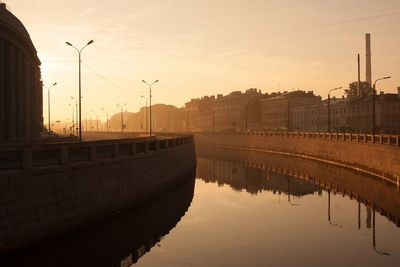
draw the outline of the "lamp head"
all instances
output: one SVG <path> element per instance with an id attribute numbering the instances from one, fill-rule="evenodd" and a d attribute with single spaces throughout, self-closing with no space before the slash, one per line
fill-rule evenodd
<path id="1" fill-rule="evenodd" d="M 384 77 L 383 79 L 390 79 L 392 77 L 390 76 L 386 76 L 388 77 Z"/>
<path id="2" fill-rule="evenodd" d="M 155 83 L 159 82 L 159 80 L 157 80 L 153 83 Z"/>
<path id="3" fill-rule="evenodd" d="M 66 42 L 66 45 L 71 46 L 73 45 L 69 42 Z"/>
<path id="4" fill-rule="evenodd" d="M 141 81 L 144 83 L 146 83 L 146 81 L 144 80 Z"/>
<path id="5" fill-rule="evenodd" d="M 56 82 L 52 85 L 55 86 L 57 85 L 57 82 Z"/>
<path id="6" fill-rule="evenodd" d="M 91 40 L 86 44 L 89 45 L 93 43 L 95 42 L 92 40 Z"/>

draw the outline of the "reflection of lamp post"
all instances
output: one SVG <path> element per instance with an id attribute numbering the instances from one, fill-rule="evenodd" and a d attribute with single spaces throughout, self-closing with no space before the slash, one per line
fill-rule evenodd
<path id="1" fill-rule="evenodd" d="M 66 42 L 67 45 L 72 47 L 78 52 L 79 58 L 79 141 L 82 141 L 82 136 L 81 117 L 81 79 L 81 54 L 84 48 L 86 48 L 86 47 L 94 42 L 95 41 L 91 40 L 85 46 L 80 49 L 77 48 L 70 43 L 68 42 Z"/>
<path id="2" fill-rule="evenodd" d="M 290 176 L 287 176 L 287 180 L 288 192 L 288 201 L 291 206 L 298 206 L 300 205 L 296 203 L 292 203 L 290 197 L 291 196 L 290 189 Z"/>
<path id="3" fill-rule="evenodd" d="M 126 103 L 122 104 L 124 105 L 121 105 L 117 103 L 116 107 L 120 109 L 121 109 L 121 133 L 125 132 L 124 131 L 123 116 L 123 107 L 126 106 Z"/>
<path id="4" fill-rule="evenodd" d="M 333 223 L 331 221 L 331 191 L 332 190 L 328 189 L 328 218 L 329 224 L 337 227 L 342 228 L 342 226 L 338 225 L 339 224 Z"/>
<path id="5" fill-rule="evenodd" d="M 109 130 L 108 121 L 108 112 L 103 108 L 101 108 L 102 111 L 106 113 L 106 126 L 107 128 L 106 132 L 110 131 Z"/>
<path id="6" fill-rule="evenodd" d="M 375 204 L 372 205 L 373 207 L 372 221 L 373 225 L 373 248 L 376 253 L 380 255 L 385 255 L 387 256 L 392 254 L 386 252 L 377 250 L 376 247 L 376 231 L 375 214 Z"/>
<path id="7" fill-rule="evenodd" d="M 332 91 L 334 91 L 342 89 L 342 87 L 339 87 L 329 90 L 328 97 L 328 132 L 331 133 L 331 120 L 330 116 L 331 118 L 330 113 L 330 95 Z"/>
<path id="8" fill-rule="evenodd" d="M 149 86 L 149 92 L 150 108 L 150 137 L 152 134 L 152 91 L 151 93 L 152 89 L 152 85 L 153 85 L 158 82 L 159 82 L 159 80 L 155 80 L 154 82 L 150 84 L 148 83 L 144 80 L 141 81 Z"/>
<path id="9" fill-rule="evenodd" d="M 146 129 L 146 134 L 148 131 L 148 106 L 147 108 L 148 101 L 147 103 L 148 98 L 145 98 L 142 94 L 141 97 L 142 98 L 145 100 L 146 108 L 145 113 Z"/>
<path id="10" fill-rule="evenodd" d="M 391 77 L 389 76 L 387 77 L 380 78 L 375 81 L 373 85 L 373 98 L 372 96 L 373 103 L 372 126 L 372 135 L 375 135 L 376 131 L 375 107 L 376 89 L 376 83 L 381 80 L 390 79 Z"/>
<path id="11" fill-rule="evenodd" d="M 58 84 L 56 83 L 54 83 L 54 84 L 48 87 L 43 84 L 43 86 L 47 88 L 48 90 L 48 129 L 49 139 L 51 136 L 51 127 L 50 110 L 50 89 Z"/>

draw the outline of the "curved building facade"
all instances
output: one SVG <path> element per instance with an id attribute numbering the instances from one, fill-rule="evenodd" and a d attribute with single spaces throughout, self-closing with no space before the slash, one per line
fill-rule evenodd
<path id="1" fill-rule="evenodd" d="M 42 85 L 40 67 L 41 64 L 34 46 L 27 31 L 21 22 L 10 12 L 6 8 L 5 3 L 0 3 L 0 142 L 25 140 L 29 140 L 39 138 L 43 127 L 42 101 Z"/>

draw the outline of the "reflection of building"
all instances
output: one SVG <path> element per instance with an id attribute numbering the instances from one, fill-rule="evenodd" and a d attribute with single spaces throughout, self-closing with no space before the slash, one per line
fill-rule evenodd
<path id="1" fill-rule="evenodd" d="M 0 141 L 21 140 L 39 138 L 43 123 L 42 112 L 42 86 L 40 68 L 40 62 L 35 48 L 26 29 L 20 21 L 11 13 L 6 8 L 5 3 L 0 3 L 0 107 Z"/>
<path id="2" fill-rule="evenodd" d="M 263 191 L 284 192 L 284 193 L 296 196 L 302 196 L 316 192 L 321 190 L 319 186 L 313 184 L 303 180 L 285 175 L 271 172 L 261 169 L 253 168 L 240 163 L 229 161 L 199 158 L 197 160 L 197 176 L 207 182 L 214 182 L 220 185 L 228 184 L 235 190 L 243 190 L 243 189 L 252 194 L 257 194 Z"/>

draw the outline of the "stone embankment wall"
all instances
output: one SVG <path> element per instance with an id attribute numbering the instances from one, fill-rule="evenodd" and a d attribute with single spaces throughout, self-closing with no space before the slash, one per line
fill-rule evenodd
<path id="1" fill-rule="evenodd" d="M 374 136 L 369 135 L 347 134 L 291 133 L 261 132 L 257 133 L 232 133 L 228 134 L 198 133 L 195 134 L 195 140 L 196 146 L 203 147 L 207 146 L 231 148 L 237 149 L 258 150 L 273 153 L 277 153 L 318 160 L 338 165 L 343 165 L 352 168 L 358 169 L 364 172 L 380 176 L 386 182 L 399 186 L 400 170 L 400 157 L 399 136 L 384 136 L 380 135 Z"/>
<path id="2" fill-rule="evenodd" d="M 0 256 L 50 237 L 72 230 L 133 205 L 137 204 L 175 185 L 183 179 L 193 177 L 196 163 L 193 140 L 193 136 L 181 136 L 160 140 L 139 139 L 41 145 L 34 147 L 17 147 L 0 150 Z"/>

